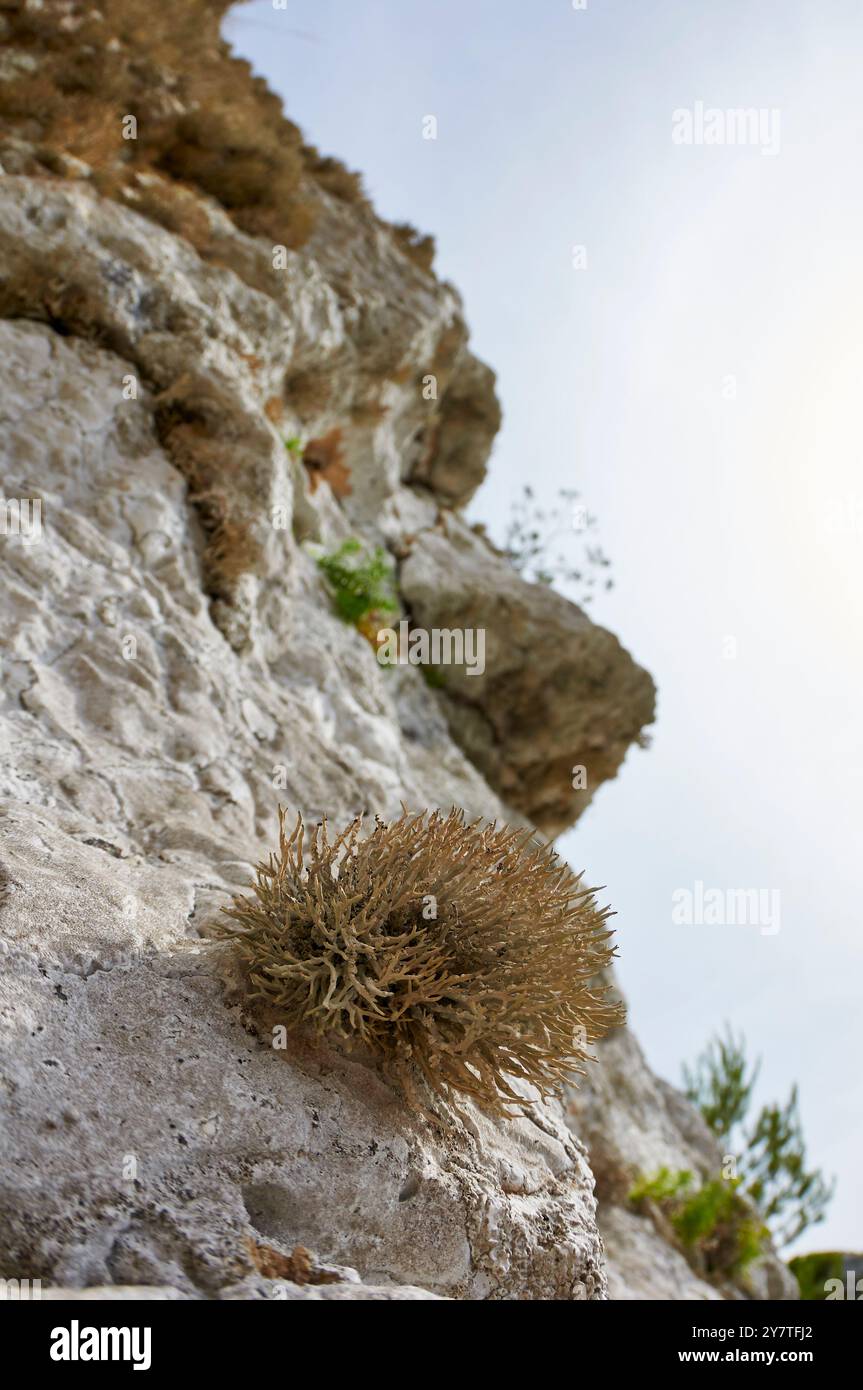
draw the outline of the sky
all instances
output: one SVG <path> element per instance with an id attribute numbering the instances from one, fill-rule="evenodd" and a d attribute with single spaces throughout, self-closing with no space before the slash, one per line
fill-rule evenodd
<path id="1" fill-rule="evenodd" d="M 616 909 L 621 978 L 635 1032 L 655 1070 L 672 1081 L 727 1021 L 762 1061 L 756 1101 L 784 1100 L 796 1081 L 810 1159 L 839 1181 L 826 1223 L 804 1234 L 796 1249 L 863 1249 L 863 1073 L 860 1066 L 863 957 L 859 891 L 863 800 L 861 381 L 863 377 L 863 183 L 861 179 L 863 7 L 855 0 L 530 0 L 290 0 L 286 10 L 258 0 L 230 12 L 223 32 L 279 94 L 312 143 L 360 170 L 379 213 L 436 235 L 438 272 L 462 291 L 474 350 L 495 369 L 505 417 L 486 482 L 468 511 L 499 539 L 525 480 L 550 504 L 560 488 L 577 488 L 597 521 L 615 585 L 592 602 L 591 616 L 614 631 L 658 683 L 658 716 L 649 750 L 635 749 L 559 848 Z M 762 890 L 760 916 L 743 926 L 679 921 L 673 911 L 700 882 L 706 891 Z M 725 117 L 740 108 L 759 113 L 750 128 Z"/>

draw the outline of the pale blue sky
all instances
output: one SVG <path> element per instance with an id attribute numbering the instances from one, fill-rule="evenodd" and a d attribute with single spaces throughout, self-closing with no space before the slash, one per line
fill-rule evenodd
<path id="1" fill-rule="evenodd" d="M 487 484 L 470 510 L 500 534 L 510 502 L 526 479 L 548 498 L 561 486 L 579 487 L 598 518 L 617 584 L 592 610 L 652 672 L 659 687 L 659 717 L 650 751 L 635 751 L 561 848 L 618 909 L 620 968 L 634 1027 L 654 1067 L 671 1080 L 727 1018 L 763 1057 L 761 1099 L 783 1098 L 796 1079 L 812 1158 L 841 1179 L 828 1222 L 804 1236 L 801 1248 L 863 1248 L 860 873 L 863 743 L 860 713 L 863 521 L 860 400 L 863 371 L 863 192 L 861 188 L 863 7 L 855 0 L 592 0 L 579 12 L 566 0 L 290 0 L 287 12 L 261 0 L 229 16 L 225 32 L 275 88 L 314 144 L 361 169 L 379 212 L 437 235 L 439 272 L 463 291 L 475 349 L 497 370 L 505 418 Z M 710 887 L 780 889 L 781 930 L 673 925 L 671 894 L 700 880 Z M 779 109 L 779 153 L 741 146 L 677 146 L 671 139 L 673 110 L 705 106 Z M 422 140 L 422 118 L 438 118 L 438 140 Z M 587 270 L 572 269 L 573 245 L 587 246 Z M 736 639 L 737 658 L 725 658 L 725 638 Z"/>

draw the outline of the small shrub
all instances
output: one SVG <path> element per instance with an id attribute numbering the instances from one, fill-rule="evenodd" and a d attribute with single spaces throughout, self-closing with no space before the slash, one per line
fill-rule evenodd
<path id="1" fill-rule="evenodd" d="M 466 821 L 463 811 L 449 812 L 405 813 L 391 825 L 379 820 L 367 836 L 358 817 L 331 841 L 325 820 L 309 832 L 299 816 L 291 832 L 280 808 L 278 849 L 258 868 L 252 896 L 237 897 L 226 913 L 235 925 L 222 928 L 244 960 L 252 997 L 270 1007 L 288 1028 L 309 1024 L 317 1033 L 367 1047 L 410 1100 L 420 1104 L 415 1083 L 420 1076 L 438 1095 L 466 1094 L 500 1115 L 525 1102 L 511 1082 L 516 1077 L 547 1094 L 590 1059 L 589 1044 L 623 1019 L 592 980 L 610 961 L 608 914 L 548 845 L 532 844 L 532 831 Z"/>
<path id="2" fill-rule="evenodd" d="M 37 73 L 6 80 L 0 83 L 0 116 L 14 119 L 23 118 L 48 120 L 62 109 L 62 100 L 57 90 L 47 76 Z"/>
<path id="3" fill-rule="evenodd" d="M 841 1252 L 818 1252 L 793 1258 L 788 1261 L 788 1267 L 797 1279 L 800 1291 L 800 1298 L 804 1301 L 826 1301 L 828 1282 L 838 1280 L 841 1284 L 845 1284 L 845 1259 Z"/>
<path id="4" fill-rule="evenodd" d="M 689 1099 L 699 1108 L 706 1122 L 726 1150 L 733 1154 L 746 1194 L 757 1207 L 770 1228 L 774 1242 L 780 1248 L 792 1243 L 808 1228 L 824 1220 L 836 1183 L 826 1181 L 821 1170 L 808 1168 L 797 1087 L 793 1086 L 787 1104 L 773 1103 L 763 1105 L 750 1126 L 746 1123 L 761 1062 L 749 1069 L 743 1037 L 737 1040 L 729 1028 L 725 1037 L 716 1036 L 698 1058 L 693 1068 L 683 1067 L 684 1088 Z"/>
<path id="5" fill-rule="evenodd" d="M 322 156 L 314 145 L 303 145 L 302 154 L 305 166 L 315 179 L 319 186 L 336 198 L 347 203 L 362 203 L 366 201 L 363 187 L 361 173 L 349 170 L 341 161 L 329 156 Z"/>
<path id="6" fill-rule="evenodd" d="M 235 581 L 243 575 L 256 570 L 261 563 L 261 549 L 245 522 L 227 516 L 219 522 L 210 535 L 209 544 L 205 553 L 205 585 L 210 593 L 230 598 Z"/>
<path id="7" fill-rule="evenodd" d="M 378 616 L 382 619 L 398 611 L 393 563 L 386 551 L 380 545 L 371 549 L 354 537 L 344 541 L 334 552 L 319 556 L 317 563 L 328 584 L 336 611 L 346 622 L 359 626 L 371 617 Z"/>
<path id="8" fill-rule="evenodd" d="M 695 1185 L 694 1175 L 688 1170 L 674 1171 L 662 1166 L 654 1175 L 640 1179 L 631 1189 L 628 1200 L 636 1207 L 654 1203 L 669 1221 L 682 1246 L 697 1269 L 709 1277 L 735 1278 L 742 1274 L 750 1263 L 761 1254 L 769 1233 L 755 1210 L 738 1192 L 741 1180 L 718 1177 Z"/>

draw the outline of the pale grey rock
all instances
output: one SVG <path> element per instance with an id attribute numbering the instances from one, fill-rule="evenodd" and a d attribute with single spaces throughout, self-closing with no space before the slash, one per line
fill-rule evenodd
<path id="1" fill-rule="evenodd" d="M 237 1285 L 222 1290 L 219 1296 L 220 1301 L 236 1301 L 254 1299 L 270 1301 L 446 1301 L 445 1297 L 410 1285 L 392 1286 L 345 1283 L 317 1285 L 300 1285 L 292 1282 L 249 1279 Z"/>
<path id="2" fill-rule="evenodd" d="M 333 616 L 312 561 L 289 539 L 291 567 L 261 593 L 262 632 L 257 651 L 242 661 L 214 625 L 201 587 L 199 531 L 181 480 L 157 444 L 146 400 L 124 401 L 116 385 L 126 365 L 115 356 L 37 325 L 7 322 L 0 325 L 8 366 L 0 391 L 0 414 L 9 461 L 5 474 L 7 496 L 40 494 L 43 506 L 43 539 L 30 547 L 11 535 L 3 543 L 7 621 L 2 655 L 7 716 L 0 733 L 16 756 L 3 762 L 9 796 L 110 821 L 109 842 L 122 826 L 120 847 L 175 859 L 198 852 L 217 864 L 222 859 L 253 861 L 271 836 L 279 800 L 315 815 L 348 815 L 369 807 L 389 815 L 404 798 L 411 806 L 462 804 L 476 812 L 501 810 L 478 774 L 451 743 L 442 715 L 416 673 L 382 671 L 361 636 Z M 170 539 L 170 553 L 153 563 L 140 544 L 154 528 Z M 79 419 L 75 401 L 92 401 Z"/>
<path id="3" fill-rule="evenodd" d="M 0 992 L 5 1199 L 0 1214 L 0 1245 L 18 1275 L 74 1288 L 107 1283 L 167 1285 L 187 1294 L 214 1297 L 243 1276 L 249 1237 L 285 1251 L 301 1243 L 326 1261 L 358 1270 L 364 1284 L 411 1285 L 458 1297 L 570 1298 L 602 1296 L 605 1283 L 584 1154 L 552 1109 L 501 1125 L 466 1106 L 464 1119 L 444 1106 L 438 1126 L 412 1114 L 365 1061 L 292 1039 L 284 1052 L 248 1031 L 238 1009 L 226 1005 L 216 948 L 189 944 L 81 975 L 45 964 L 35 943 L 7 950 Z"/>
<path id="4" fill-rule="evenodd" d="M 114 1285 L 173 1290 L 184 1298 L 234 1296 L 251 1274 L 250 1237 L 287 1254 L 298 1243 L 360 1277 L 289 1295 L 325 1299 L 442 1296 L 484 1298 L 597 1298 L 606 1286 L 589 1169 L 558 1108 L 538 1105 L 530 1119 L 494 1122 L 466 1104 L 463 1115 L 444 1109 L 437 1126 L 412 1113 L 367 1063 L 296 1040 L 282 1053 L 248 1030 L 222 948 L 206 940 L 214 917 L 273 838 L 276 805 L 285 801 L 311 817 L 457 803 L 480 815 L 503 810 L 451 739 L 434 699 L 416 672 L 385 672 L 359 634 L 334 618 L 312 563 L 289 534 L 282 540 L 291 557 L 280 580 L 260 584 L 261 635 L 252 649 L 235 650 L 214 623 L 201 583 L 201 537 L 181 479 L 158 445 L 149 394 L 125 401 L 118 386 L 130 363 L 103 348 L 21 320 L 0 322 L 0 399 L 6 496 L 40 496 L 44 530 L 37 545 L 6 535 L 0 544 L 4 598 L 2 738 L 8 753 L 0 829 L 0 1093 L 3 1184 L 0 1243 L 8 1273 L 75 1290 Z M 155 559 L 145 542 L 155 531 L 167 539 Z"/>
<path id="5" fill-rule="evenodd" d="M 687 1132 L 683 1131 L 677 1114 L 677 1095 L 652 1073 L 630 1028 L 618 1028 L 596 1045 L 602 1066 L 592 1069 L 566 1092 L 567 1116 L 590 1150 L 594 1172 L 601 1187 L 613 1192 L 628 1189 L 637 1176 L 653 1173 L 662 1166 L 703 1172 L 718 1167 L 719 1148 L 699 1115 L 687 1106 Z"/>
<path id="6" fill-rule="evenodd" d="M 699 1278 L 693 1271 L 682 1253 L 660 1238 L 650 1218 L 641 1216 L 613 1204 L 602 1206 L 602 1231 L 608 1260 L 609 1278 L 609 1299 L 616 1301 L 723 1301 L 723 1293 Z"/>
<path id="7" fill-rule="evenodd" d="M 485 397 L 494 395 L 491 382 L 464 350 L 459 296 L 414 271 L 382 228 L 370 226 L 371 254 L 365 254 L 355 225 L 335 235 L 348 213 L 333 206 L 324 222 L 331 231 L 318 250 L 324 265 L 343 253 L 339 294 L 326 280 L 316 258 L 288 251 L 286 268 L 274 270 L 271 247 L 240 232 L 214 204 L 204 202 L 213 230 L 212 255 L 230 262 L 237 272 L 204 262 L 188 243 L 126 208 L 97 197 L 88 185 L 24 177 L 7 177 L 0 214 L 0 315 L 42 318 L 68 333 L 96 339 L 126 359 L 122 374 L 132 373 L 157 396 L 158 416 L 194 420 L 211 468 L 223 473 L 235 513 L 261 546 L 258 575 L 281 576 L 291 556 L 285 532 L 272 527 L 273 508 L 291 505 L 291 465 L 279 435 L 318 436 L 340 427 L 352 490 L 344 516 L 391 534 L 434 516 L 434 506 L 401 484 L 422 452 L 439 403 L 426 401 L 414 374 L 402 381 L 402 365 L 434 357 L 442 340 L 456 332 L 463 371 L 476 375 Z M 293 413 L 291 380 L 311 374 L 326 377 L 326 406 L 303 418 Z M 374 428 L 350 428 L 351 411 L 370 390 L 386 412 Z M 474 435 L 468 423 L 463 433 L 477 460 L 488 452 L 492 438 L 481 420 Z M 252 613 L 224 623 L 235 643 L 254 640 Z M 265 418 L 264 405 L 281 400 L 285 413 L 279 431 Z M 327 502 L 317 495 L 302 501 L 307 531 L 316 529 L 308 514 Z M 385 359 L 378 362 L 369 346 L 384 347 Z"/>
<path id="8" fill-rule="evenodd" d="M 253 1268 L 250 1239 L 286 1255 L 299 1243 L 340 1276 L 337 1284 L 283 1285 L 292 1299 L 604 1298 L 607 1285 L 584 1139 L 593 1146 L 604 1121 L 566 1124 L 559 1106 L 534 1105 L 528 1118 L 495 1123 L 467 1104 L 433 1124 L 409 1111 L 366 1062 L 292 1038 L 288 1052 L 275 1051 L 241 1012 L 229 963 L 211 940 L 217 914 L 272 843 L 279 802 L 312 819 L 460 804 L 471 815 L 569 824 L 581 807 L 567 774 L 575 761 L 610 776 L 652 709 L 652 684 L 613 639 L 552 593 L 526 586 L 439 504 L 464 499 L 480 479 L 496 417 L 491 374 L 467 354 L 459 296 L 411 266 L 372 217 L 327 198 L 313 242 L 274 277 L 269 246 L 240 232 L 211 200 L 198 199 L 211 224 L 211 262 L 134 210 L 99 198 L 76 167 L 72 183 L 35 176 L 33 150 L 7 139 L 0 191 L 0 444 L 4 497 L 40 500 L 44 533 L 36 545 L 0 536 L 0 953 L 0 1277 L 34 1277 L 83 1297 L 273 1298 L 275 1289 Z M 330 546 L 356 531 L 406 557 L 401 570 L 407 600 L 426 622 L 487 624 L 495 666 L 482 690 L 435 695 L 414 669 L 381 670 L 367 641 L 335 618 L 307 542 Z M 204 515 L 167 445 L 174 417 L 195 419 L 216 478 L 229 488 L 235 517 L 258 542 L 258 555 L 219 593 L 206 575 Z M 624 1159 L 686 1148 L 692 1117 L 667 1097 L 658 1139 L 642 1145 L 632 1111 L 647 1115 L 662 1091 L 644 1066 L 630 1080 L 642 1103 L 619 1091 L 611 1052 L 609 1085 L 598 1080 L 612 1152 Z M 629 1271 L 653 1250 L 668 1298 L 690 1296 L 674 1250 L 615 1208 L 606 1230 L 617 1297 L 644 1285 Z M 325 482 L 315 490 L 279 434 L 321 435 L 340 427 L 353 491 L 339 502 Z M 317 373 L 327 379 L 325 404 L 301 407 L 295 379 Z M 439 379 L 439 401 L 426 402 L 419 385 L 429 371 Z M 284 417 L 276 428 L 266 407 L 281 399 Z"/>

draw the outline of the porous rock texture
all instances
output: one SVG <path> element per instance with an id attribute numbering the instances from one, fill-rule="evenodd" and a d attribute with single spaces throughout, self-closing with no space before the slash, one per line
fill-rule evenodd
<path id="1" fill-rule="evenodd" d="M 364 1060 L 309 1047 L 296 1037 L 280 1052 L 245 1027 L 229 962 L 204 936 L 218 906 L 250 876 L 250 863 L 271 840 L 280 796 L 314 816 L 457 802 L 477 812 L 501 810 L 459 750 L 423 681 L 382 672 L 368 643 L 330 614 L 312 565 L 297 548 L 264 598 L 270 616 L 245 656 L 235 651 L 214 622 L 201 583 L 201 538 L 182 480 L 157 443 L 149 400 L 124 401 L 119 384 L 131 365 L 107 349 L 19 318 L 0 323 L 0 398 L 7 496 L 40 496 L 45 530 L 38 544 L 7 536 L 4 561 L 4 793 L 0 870 L 3 1185 L 0 1238 L 9 1272 L 73 1287 L 101 1284 L 167 1285 L 190 1296 L 227 1297 L 255 1271 L 249 1242 L 312 1249 L 319 1258 L 357 1269 L 364 1285 L 416 1286 L 445 1295 L 568 1298 L 601 1296 L 604 1280 L 588 1163 L 554 1106 L 502 1125 L 465 1106 L 464 1117 L 444 1111 L 437 1126 L 411 1113 Z M 0 218 L 10 210 L 2 195 L 27 199 L 29 181 L 0 184 Z M 131 217 L 126 251 L 155 232 Z M 372 1296 L 345 1279 L 347 1296 Z M 54 190 L 35 185 L 36 206 Z"/>
<path id="2" fill-rule="evenodd" d="M 523 584 L 456 513 L 480 483 L 499 416 L 491 371 L 470 355 L 458 294 L 431 275 L 424 243 L 379 221 L 346 172 L 306 146 L 285 174 L 273 101 L 218 41 L 219 5 L 190 0 L 161 13 L 135 0 L 0 6 L 7 47 L 0 74 L 0 442 L 4 499 L 39 499 L 41 535 L 0 535 L 2 678 L 0 800 L 0 1276 L 36 1279 L 75 1298 L 603 1299 L 608 1284 L 586 1147 L 637 1167 L 636 1125 L 683 1145 L 695 1115 L 679 1098 L 656 1111 L 658 1084 L 639 1057 L 635 1071 L 602 1062 L 582 1104 L 535 1103 L 512 1121 L 491 1120 L 469 1103 L 413 1114 L 363 1055 L 324 1048 L 297 1034 L 276 1049 L 245 1008 L 234 961 L 212 934 L 218 913 L 272 843 L 280 801 L 312 820 L 439 806 L 561 830 L 585 808 L 568 783 L 573 763 L 587 764 L 591 789 L 614 773 L 653 709 L 652 683 L 612 637 L 550 591 Z M 335 617 L 309 547 L 356 536 L 387 546 L 399 563 L 403 610 L 418 623 L 489 628 L 486 674 L 431 690 L 415 668 L 381 669 L 367 640 Z M 629 1214 L 612 1184 L 604 1226 L 616 1296 L 714 1297 L 650 1223 Z M 230 128 L 231 106 L 208 126 L 192 81 L 202 64 L 214 102 L 222 75 L 233 102 L 261 103 L 274 130 L 271 172 Z M 122 143 L 129 71 L 151 99 L 138 109 L 141 147 Z M 270 186 L 286 187 L 283 238 Z M 239 171 L 243 193 L 222 187 L 223 166 Z M 282 440 L 303 438 L 304 459 Z"/>

